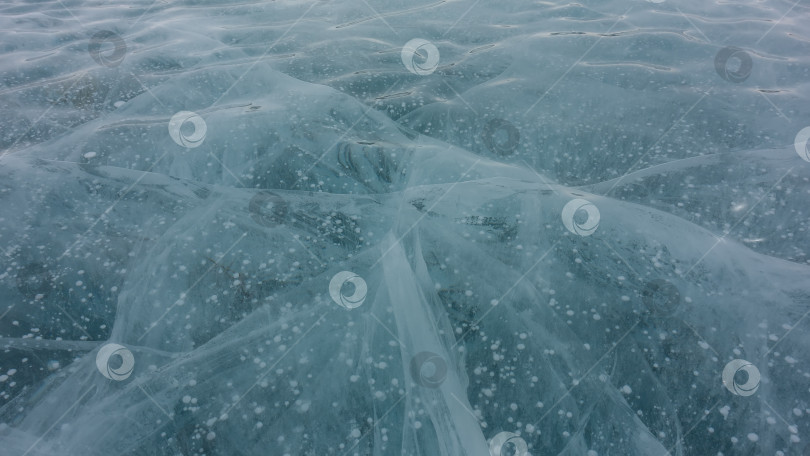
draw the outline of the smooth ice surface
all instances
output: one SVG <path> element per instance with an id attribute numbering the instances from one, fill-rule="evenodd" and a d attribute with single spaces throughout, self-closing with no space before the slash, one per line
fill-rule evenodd
<path id="1" fill-rule="evenodd" d="M 10 1 L 0 5 L 0 439 L 2 455 L 498 455 L 492 443 L 512 439 L 499 454 L 512 455 L 522 440 L 531 455 L 800 455 L 810 453 L 810 331 L 810 159 L 793 146 L 798 133 L 810 124 L 810 8 L 804 1 L 596 1 L 583 2 L 350 0 L 346 1 Z M 727 47 L 739 49 L 726 68 L 715 64 Z M 330 290 L 330 282 L 343 271 L 355 282 Z M 723 371 L 730 364 L 751 369 L 724 380 Z M 110 355 L 122 347 L 133 356 Z"/>

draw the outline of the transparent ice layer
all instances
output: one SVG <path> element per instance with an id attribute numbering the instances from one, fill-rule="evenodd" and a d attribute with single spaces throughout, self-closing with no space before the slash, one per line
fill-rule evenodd
<path id="1" fill-rule="evenodd" d="M 474 455 L 805 455 L 810 409 L 807 315 L 810 310 L 808 195 L 810 191 L 808 80 L 807 7 L 789 2 L 588 2 L 584 3 L 355 1 L 347 2 L 28 2 L 17 0 L 0 6 L 0 208 L 0 455 Z"/>

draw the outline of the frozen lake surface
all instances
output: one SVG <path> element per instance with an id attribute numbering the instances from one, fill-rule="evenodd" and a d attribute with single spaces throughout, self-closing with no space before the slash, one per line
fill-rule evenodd
<path id="1" fill-rule="evenodd" d="M 720 2 L 655 0 L 562 2 L 458 0 L 228 1 L 8 1 L 0 5 L 0 452 L 14 456 L 259 455 L 581 456 L 810 455 L 810 28 L 810 5 L 803 0 Z"/>

